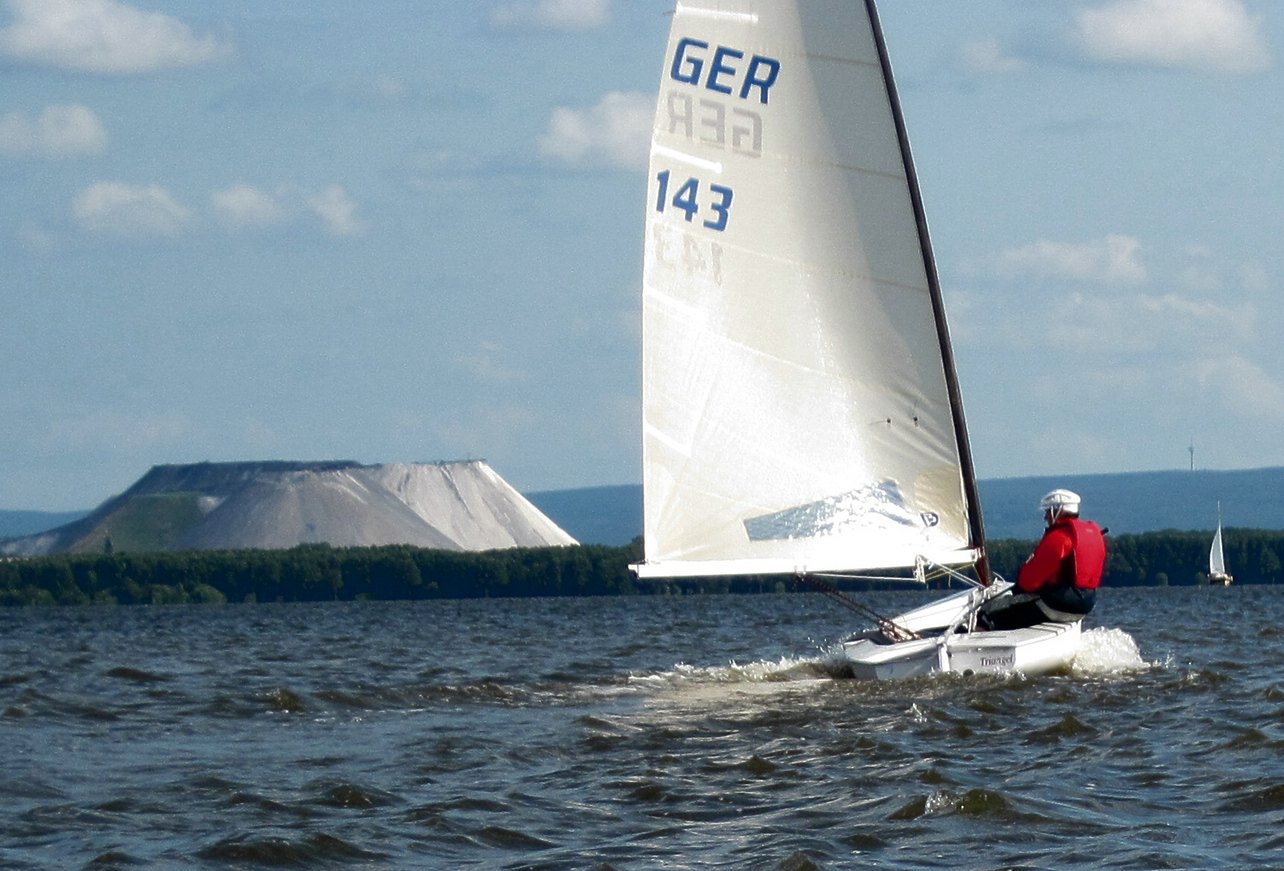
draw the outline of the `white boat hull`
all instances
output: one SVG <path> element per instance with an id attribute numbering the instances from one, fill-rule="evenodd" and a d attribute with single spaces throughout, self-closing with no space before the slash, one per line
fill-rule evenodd
<path id="1" fill-rule="evenodd" d="M 839 655 L 843 666 L 859 679 L 895 680 L 941 673 L 957 673 L 962 675 L 1023 673 L 1029 675 L 1046 673 L 1067 667 L 1072 663 L 1080 645 L 1081 624 L 1047 622 L 1016 630 L 959 631 L 955 629 L 969 603 L 968 594 L 963 593 L 894 618 L 895 624 L 911 629 L 923 637 L 902 641 L 890 642 L 876 629 L 842 643 Z"/>
<path id="2" fill-rule="evenodd" d="M 1070 666 L 1079 648 L 1081 631 L 1080 623 L 1054 623 L 1048 622 L 1024 629 L 965 633 L 881 644 L 866 637 L 842 643 L 842 658 L 854 677 L 865 679 L 892 680 L 916 677 L 939 673 L 957 673 L 965 675 L 1021 673 L 1030 675 L 1045 673 Z"/>

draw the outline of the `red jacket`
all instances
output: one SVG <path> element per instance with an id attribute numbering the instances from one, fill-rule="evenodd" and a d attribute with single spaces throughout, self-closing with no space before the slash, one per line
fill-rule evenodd
<path id="1" fill-rule="evenodd" d="M 1106 543 L 1098 524 L 1073 517 L 1063 517 L 1054 522 L 1047 530 L 1031 556 L 1019 571 L 1016 587 L 1019 591 L 1033 593 L 1061 584 L 1071 585 L 1080 589 L 1095 589 L 1099 587 L 1106 556 Z"/>

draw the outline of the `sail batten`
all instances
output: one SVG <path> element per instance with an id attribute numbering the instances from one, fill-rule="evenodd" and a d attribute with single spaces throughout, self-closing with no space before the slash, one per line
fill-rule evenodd
<path id="1" fill-rule="evenodd" d="M 643 281 L 644 574 L 731 574 L 909 568 L 924 555 L 953 566 L 977 560 L 983 540 L 952 357 L 922 209 L 873 6 L 837 0 L 725 0 L 712 7 L 677 6 L 657 100 L 650 155 Z"/>

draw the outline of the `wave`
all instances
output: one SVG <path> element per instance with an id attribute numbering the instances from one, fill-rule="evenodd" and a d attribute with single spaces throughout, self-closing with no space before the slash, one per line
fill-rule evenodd
<path id="1" fill-rule="evenodd" d="M 1135 640 L 1123 629 L 1099 627 L 1084 631 L 1081 636 L 1080 648 L 1072 665 L 1072 673 L 1079 676 L 1120 674 L 1147 670 L 1156 666 L 1144 659 Z"/>
<path id="2" fill-rule="evenodd" d="M 226 838 L 204 848 L 197 853 L 198 858 L 214 862 L 245 863 L 267 866 L 303 866 L 341 862 L 374 862 L 388 859 L 387 855 L 362 849 L 334 836 L 322 833 L 314 833 L 301 838 L 284 836 L 278 837 Z"/>
<path id="3" fill-rule="evenodd" d="M 632 686 L 647 687 L 670 687 L 685 684 L 751 684 L 817 680 L 832 675 L 826 666 L 827 658 L 809 658 L 783 657 L 775 662 L 759 661 L 744 663 L 733 661 L 723 666 L 695 666 L 679 662 L 670 670 L 648 675 L 630 675 L 629 682 Z"/>

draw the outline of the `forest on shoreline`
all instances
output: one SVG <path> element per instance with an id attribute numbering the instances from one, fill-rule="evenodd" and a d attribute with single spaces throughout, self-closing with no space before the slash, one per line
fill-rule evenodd
<path id="1" fill-rule="evenodd" d="M 400 545 L 369 547 L 334 547 L 324 544 L 305 544 L 286 550 L 253 550 L 80 554 L 0 559 L 0 606 L 103 604 L 156 604 L 352 600 L 392 600 L 780 592 L 808 588 L 787 577 L 761 576 L 653 582 L 636 580 L 628 566 L 641 558 L 641 539 L 622 547 L 600 545 L 509 549 L 474 552 L 440 551 Z M 1186 586 L 1207 583 L 1208 534 L 1171 531 L 1109 537 L 1106 586 Z M 1284 531 L 1226 530 L 1226 561 L 1238 584 L 1276 584 L 1284 582 Z M 1011 580 L 1034 544 L 1030 541 L 1001 540 L 988 543 L 993 570 Z M 889 586 L 886 582 L 856 581 L 848 586 L 853 589 Z"/>

